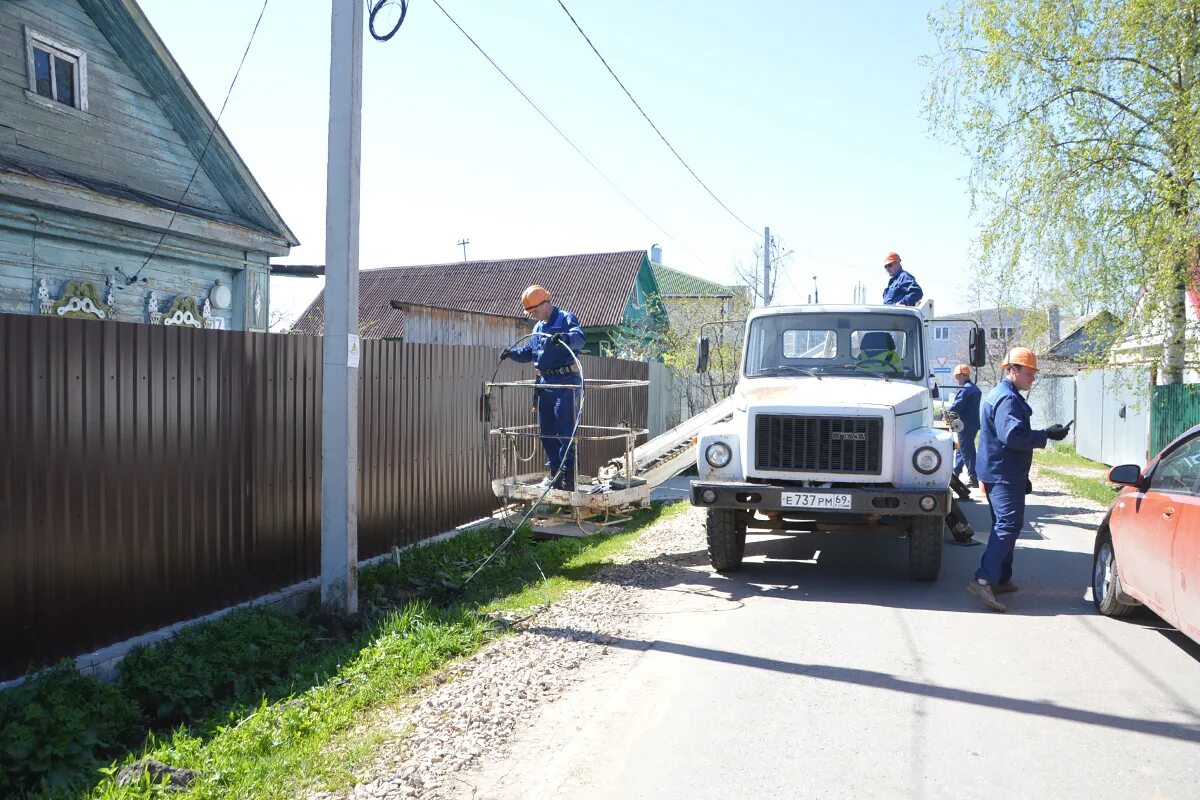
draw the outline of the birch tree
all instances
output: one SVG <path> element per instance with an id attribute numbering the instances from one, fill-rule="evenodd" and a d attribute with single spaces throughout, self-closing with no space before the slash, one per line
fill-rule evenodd
<path id="1" fill-rule="evenodd" d="M 975 210 L 983 218 L 979 239 L 983 261 L 1003 264 L 1009 279 L 1020 285 L 1045 276 L 1084 309 L 1110 309 L 1126 320 L 1127 333 L 1161 335 L 1160 383 L 1181 383 L 1185 363 L 1186 295 L 1200 257 L 1198 231 L 1200 152 L 1200 2 L 1177 0 L 952 0 L 929 18 L 940 49 L 928 62 L 933 70 L 926 111 L 932 130 L 961 144 L 973 162 L 969 181 Z"/>

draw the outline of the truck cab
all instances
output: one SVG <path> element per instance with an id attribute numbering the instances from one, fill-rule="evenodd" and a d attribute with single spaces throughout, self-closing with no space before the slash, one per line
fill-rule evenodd
<path id="1" fill-rule="evenodd" d="M 933 307 L 928 302 L 919 307 L 814 305 L 769 307 L 756 310 L 747 320 L 732 417 L 700 432 L 697 444 L 698 479 L 691 484 L 691 503 L 706 509 L 709 561 L 719 572 L 740 568 L 748 526 L 798 532 L 897 533 L 909 538 L 909 575 L 916 580 L 935 580 L 940 569 L 944 519 L 952 502 L 949 488 L 954 446 L 951 432 L 934 427 L 933 402 L 938 388 L 928 368 L 927 329 Z M 982 330 L 972 333 L 972 363 L 983 360 Z M 701 339 L 698 369 L 706 367 L 707 342 Z"/>

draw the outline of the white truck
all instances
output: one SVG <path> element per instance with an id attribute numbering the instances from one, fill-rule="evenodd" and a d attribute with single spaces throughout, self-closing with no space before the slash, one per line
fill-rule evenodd
<path id="1" fill-rule="evenodd" d="M 933 402 L 939 390 L 928 368 L 927 333 L 933 306 L 927 301 L 918 307 L 814 305 L 757 309 L 747 320 L 732 417 L 702 430 L 697 441 L 698 478 L 691 485 L 691 504 L 707 509 L 708 554 L 713 568 L 724 573 L 741 567 L 748 526 L 798 532 L 894 533 L 908 535 L 908 572 L 913 580 L 932 581 L 940 571 L 944 521 L 952 502 L 949 485 L 953 462 L 953 440 L 949 431 L 934 427 Z M 969 363 L 982 367 L 987 354 L 983 330 L 971 326 Z M 697 371 L 707 370 L 710 345 L 706 336 L 698 342 Z"/>

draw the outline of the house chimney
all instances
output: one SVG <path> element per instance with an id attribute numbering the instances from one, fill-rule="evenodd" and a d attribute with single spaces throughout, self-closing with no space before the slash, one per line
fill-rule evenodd
<path id="1" fill-rule="evenodd" d="M 1061 332 L 1060 327 L 1061 319 L 1060 308 L 1056 305 L 1050 305 L 1047 310 L 1048 324 L 1048 334 L 1049 344 L 1057 343 L 1061 337 Z"/>
<path id="2" fill-rule="evenodd" d="M 650 247 L 650 260 L 654 263 L 662 264 L 662 247 L 656 243 Z"/>

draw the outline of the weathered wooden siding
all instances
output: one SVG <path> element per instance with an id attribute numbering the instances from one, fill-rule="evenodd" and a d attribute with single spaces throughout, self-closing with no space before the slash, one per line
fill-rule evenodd
<path id="1" fill-rule="evenodd" d="M 52 296 L 58 298 L 67 280 L 85 280 L 103 290 L 107 278 L 136 274 L 159 238 L 151 231 L 103 220 L 79 218 L 65 212 L 29 207 L 0 198 L 0 313 L 37 313 L 37 290 L 39 279 L 46 278 Z M 231 308 L 213 313 L 223 318 L 227 329 L 265 328 L 253 323 L 253 286 L 249 276 L 268 274 L 267 256 L 170 235 L 140 275 L 148 280 L 128 287 L 119 281 L 115 296 L 118 321 L 146 322 L 147 301 L 151 291 L 157 291 L 163 310 L 177 294 L 197 298 L 202 302 L 219 279 L 235 294 Z M 265 279 L 260 315 L 265 323 L 270 298 Z"/>
<path id="2" fill-rule="evenodd" d="M 139 82 L 76 0 L 5 0 L 0 3 L 0 154 L 73 174 L 114 182 L 173 201 L 181 197 L 197 161 L 147 89 Z M 87 51 L 88 112 L 53 111 L 25 98 L 28 84 L 24 26 Z M 187 205 L 229 214 L 230 207 L 208 176 L 201 170 L 188 194 Z"/>
<path id="3" fill-rule="evenodd" d="M 460 345 L 478 345 L 505 348 L 532 330 L 532 325 L 525 324 L 519 319 L 422 306 L 406 306 L 402 309 L 404 316 L 404 342 L 418 343 Z"/>

